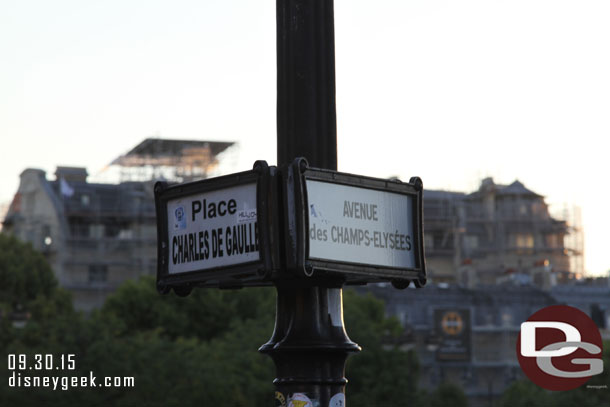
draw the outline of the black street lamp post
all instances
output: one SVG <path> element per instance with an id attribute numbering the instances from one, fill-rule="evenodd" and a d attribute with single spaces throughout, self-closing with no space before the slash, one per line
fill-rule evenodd
<path id="1" fill-rule="evenodd" d="M 334 44 L 334 17 L 332 0 L 277 0 L 277 165 L 290 164 L 295 157 L 305 157 L 314 167 L 337 170 Z M 345 406 L 345 363 L 349 353 L 359 351 L 360 347 L 348 338 L 343 324 L 342 285 L 329 282 L 324 285 L 304 287 L 276 282 L 277 294 L 276 324 L 272 338 L 259 349 L 273 358 L 277 369 L 276 396 L 279 406 L 291 399 L 311 400 L 312 405 L 325 406 Z"/>
<path id="2" fill-rule="evenodd" d="M 345 364 L 349 354 L 361 350 L 347 335 L 343 321 L 342 288 L 344 284 L 362 284 L 385 281 L 397 288 L 405 288 L 412 282 L 418 287 L 425 285 L 425 261 L 423 247 L 423 183 L 418 177 L 411 178 L 408 183 L 337 172 L 333 0 L 277 0 L 277 167 L 258 160 L 252 170 L 181 184 L 169 185 L 160 181 L 155 185 L 158 243 L 157 290 L 166 295 L 172 288 L 177 295 L 188 295 L 194 287 L 238 288 L 274 284 L 277 290 L 276 322 L 271 339 L 258 350 L 272 358 L 276 366 L 276 398 L 278 407 L 345 407 Z"/>

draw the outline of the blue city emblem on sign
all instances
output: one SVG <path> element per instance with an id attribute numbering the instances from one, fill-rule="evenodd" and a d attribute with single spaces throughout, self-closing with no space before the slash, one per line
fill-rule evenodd
<path id="1" fill-rule="evenodd" d="M 179 230 L 186 229 L 186 218 L 184 209 L 181 205 L 175 209 L 174 214 L 175 215 L 174 230 Z"/>

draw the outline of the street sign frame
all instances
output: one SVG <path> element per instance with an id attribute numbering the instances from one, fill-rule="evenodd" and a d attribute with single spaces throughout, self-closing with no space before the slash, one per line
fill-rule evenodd
<path id="1" fill-rule="evenodd" d="M 193 287 L 240 288 L 246 286 L 260 286 L 271 285 L 272 274 L 278 271 L 280 266 L 279 247 L 279 213 L 277 192 L 278 188 L 277 167 L 268 165 L 265 161 L 256 161 L 252 170 L 186 183 L 170 185 L 164 182 L 157 182 L 154 188 L 157 219 L 157 290 L 165 295 L 173 288 L 175 293 L 182 296 L 188 295 Z M 212 268 L 176 273 L 169 273 L 169 252 L 168 201 L 245 185 L 256 183 L 256 196 L 259 251 L 259 260 Z"/>
<path id="2" fill-rule="evenodd" d="M 390 180 L 357 175 L 322 169 L 310 168 L 305 158 L 298 158 L 290 165 L 282 168 L 285 188 L 283 202 L 284 207 L 286 267 L 299 275 L 313 280 L 338 279 L 340 283 L 355 284 L 389 281 L 397 288 L 406 288 L 412 281 L 418 288 L 426 284 L 426 269 L 424 251 L 423 220 L 423 184 L 420 178 L 414 177 L 407 183 L 396 180 Z M 314 258 L 309 256 L 309 208 L 306 182 L 309 180 L 392 193 L 411 197 L 413 205 L 412 215 L 413 231 L 413 250 L 415 267 L 394 267 L 357 262 L 353 262 Z"/>

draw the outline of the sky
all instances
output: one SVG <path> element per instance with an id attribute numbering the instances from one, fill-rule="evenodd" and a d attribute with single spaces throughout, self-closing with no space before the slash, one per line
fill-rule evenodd
<path id="1" fill-rule="evenodd" d="M 555 212 L 565 206 L 581 208 L 585 238 L 585 270 L 592 275 L 606 274 L 610 268 L 610 252 L 606 242 L 610 224 L 607 206 L 610 196 L 606 187 L 610 120 L 610 2 L 546 0 L 335 0 L 338 170 L 377 177 L 422 177 L 426 188 L 473 192 L 485 176 L 505 185 L 517 179 L 545 198 Z M 57 165 L 86 166 L 93 180 L 103 179 L 105 166 L 147 137 L 238 141 L 230 171 L 248 170 L 256 159 L 276 162 L 276 107 L 275 0 L 223 0 L 104 0 L 0 0 L 0 204 L 11 201 L 24 168 L 42 168 L 52 180 Z"/>

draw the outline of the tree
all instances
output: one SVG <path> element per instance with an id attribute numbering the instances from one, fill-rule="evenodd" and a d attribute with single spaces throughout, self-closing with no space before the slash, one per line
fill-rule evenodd
<path id="1" fill-rule="evenodd" d="M 550 405 L 550 396 L 548 392 L 528 380 L 522 380 L 514 383 L 505 390 L 500 400 L 500 407 L 507 407 L 520 406 L 527 407 L 548 407 Z"/>
<path id="2" fill-rule="evenodd" d="M 110 296 L 101 310 L 91 318 L 108 329 L 109 339 L 95 342 L 90 348 L 89 365 L 101 371 L 111 372 L 111 375 L 135 375 L 139 384 L 135 390 L 117 389 L 115 395 L 118 405 L 136 405 L 144 401 L 147 406 L 190 405 L 267 406 L 272 401 L 274 368 L 271 359 L 257 352 L 258 347 L 267 341 L 273 329 L 274 313 L 273 288 L 255 288 L 239 290 L 196 289 L 188 297 L 177 297 L 173 294 L 161 297 L 155 290 L 154 278 L 143 278 L 138 281 L 124 284 L 114 295 Z M 114 364 L 103 359 L 109 352 L 122 356 Z"/>
<path id="3" fill-rule="evenodd" d="M 29 243 L 24 243 L 9 235 L 0 232 L 0 347 L 4 348 L 15 339 L 18 329 L 13 326 L 13 320 L 17 319 L 25 324 L 25 329 L 21 329 L 21 339 L 26 343 L 34 343 L 57 332 L 52 328 L 59 324 L 74 316 L 74 311 L 69 293 L 59 287 L 52 270 L 43 255 L 35 251 Z"/>
<path id="4" fill-rule="evenodd" d="M 516 382 L 506 389 L 500 401 L 500 406 L 504 407 L 513 406 L 540 407 L 554 406 L 559 407 L 569 407 L 573 406 L 586 407 L 594 407 L 610 405 L 610 395 L 608 391 L 608 387 L 610 383 L 610 374 L 607 368 L 610 364 L 610 341 L 606 341 L 603 346 L 604 350 L 603 355 L 603 360 L 605 369 L 601 374 L 594 376 L 584 385 L 572 390 L 551 392 L 543 389 L 527 379 Z"/>
<path id="5" fill-rule="evenodd" d="M 28 361 L 31 363 L 35 354 L 51 354 L 62 351 L 73 344 L 73 339 L 83 321 L 80 315 L 74 311 L 69 293 L 59 287 L 51 269 L 45 258 L 28 244 L 18 241 L 15 237 L 0 233 L 0 344 L 6 362 L 8 355 L 28 354 Z M 0 393 L 0 405 L 29 405 L 26 400 L 30 400 L 32 405 L 39 405 L 45 396 L 38 392 L 29 392 L 24 389 L 9 389 Z M 5 388 L 11 373 L 5 368 L 0 370 L 0 380 Z M 13 319 L 19 319 L 23 326 L 13 324 Z M 73 346 L 70 353 L 77 352 L 79 348 Z"/>
<path id="6" fill-rule="evenodd" d="M 363 347 L 363 351 L 359 354 L 350 357 L 347 364 L 346 375 L 349 381 L 346 391 L 350 407 L 364 407 L 390 405 L 398 407 L 417 406 L 421 405 L 423 395 L 417 389 L 419 366 L 416 355 L 413 351 L 403 351 L 396 348 L 384 349 L 382 342 L 383 338 L 395 337 L 401 334 L 403 330 L 398 320 L 394 317 L 386 318 L 384 303 L 370 294 L 360 295 L 351 290 L 345 290 L 344 302 L 345 314 L 345 325 L 350 338 Z"/>
<path id="7" fill-rule="evenodd" d="M 12 295 L 2 297 L 3 307 L 18 301 L 32 311 L 32 317 L 23 329 L 3 328 L 4 348 L 7 354 L 33 354 L 76 355 L 76 371 L 40 371 L 37 376 L 88 376 L 90 371 L 101 381 L 103 377 L 135 377 L 135 386 L 131 388 L 77 388 L 63 391 L 29 388 L 12 388 L 0 393 L 0 405 L 39 406 L 159 406 L 267 406 L 272 404 L 275 369 L 270 358 L 257 352 L 258 347 L 267 341 L 272 334 L 275 312 L 275 289 L 271 287 L 238 290 L 196 289 L 189 297 L 161 296 L 156 292 L 154 278 L 148 277 L 126 283 L 110 296 L 102 308 L 85 317 L 73 310 L 68 296 L 60 289 L 44 259 L 29 247 L 11 238 L 0 239 L 0 287 Z M 402 328 L 397 319 L 385 317 L 384 303 L 370 295 L 365 296 L 345 290 L 345 321 L 350 336 L 366 349 L 349 360 L 346 375 L 351 380 L 347 388 L 350 406 L 392 405 L 397 407 L 418 406 L 426 400 L 417 389 L 418 365 L 416 354 L 385 345 L 383 338 L 402 334 Z M 4 369 L 0 371 L 0 380 L 6 384 L 10 372 Z M 19 263 L 19 257 L 28 257 L 28 272 Z"/>
<path id="8" fill-rule="evenodd" d="M 76 370 L 55 372 L 39 371 L 34 375 L 88 376 L 90 371 L 100 381 L 105 377 L 135 377 L 134 388 L 77 388 L 66 391 L 53 391 L 48 389 L 12 388 L 0 395 L 0 405 L 39 406 L 80 406 L 84 405 L 125 406 L 141 405 L 150 406 L 199 406 L 203 405 L 236 406 L 267 406 L 272 401 L 273 391 L 272 379 L 274 372 L 272 361 L 257 352 L 257 348 L 269 338 L 273 327 L 273 299 L 268 289 L 240 290 L 236 291 L 196 290 L 202 292 L 185 298 L 162 297 L 155 292 L 153 279 L 145 278 L 137 282 L 129 282 L 109 298 L 105 306 L 87 318 L 75 313 L 64 315 L 64 319 L 56 318 L 46 337 L 32 334 L 31 323 L 16 334 L 7 347 L 8 354 L 28 354 L 30 359 L 35 353 L 48 354 L 76 354 Z M 182 321 L 181 312 L 191 313 L 190 324 Z M 5 369 L 0 374 L 3 384 L 8 381 Z M 199 296 L 212 295 L 212 300 L 207 303 Z M 221 304 L 226 304 L 231 313 L 223 312 Z M 21 375 L 29 375 L 29 371 L 20 371 Z M 201 317 L 196 315 L 210 313 Z"/>
<path id="9" fill-rule="evenodd" d="M 468 407 L 468 401 L 462 389 L 455 385 L 450 383 L 442 383 L 437 388 L 429 397 L 428 404 L 431 407 L 444 407 L 448 406 L 457 407 Z"/>
<path id="10" fill-rule="evenodd" d="M 603 357 L 604 370 L 601 374 L 594 376 L 584 385 L 570 391 L 558 392 L 553 392 L 551 398 L 553 405 L 560 407 L 567 407 L 576 405 L 584 407 L 593 407 L 610 405 L 610 393 L 609 389 L 610 383 L 610 373 L 608 369 L 610 366 L 610 341 L 605 341 L 603 345 Z"/>
<path id="11" fill-rule="evenodd" d="M 23 243 L 11 235 L 0 233 L 0 290 L 0 309 L 5 316 L 18 312 L 28 314 L 32 319 L 40 321 L 54 314 L 73 311 L 69 294 L 64 290 L 59 288 L 51 268 L 42 254 L 34 250 L 29 243 Z"/>

